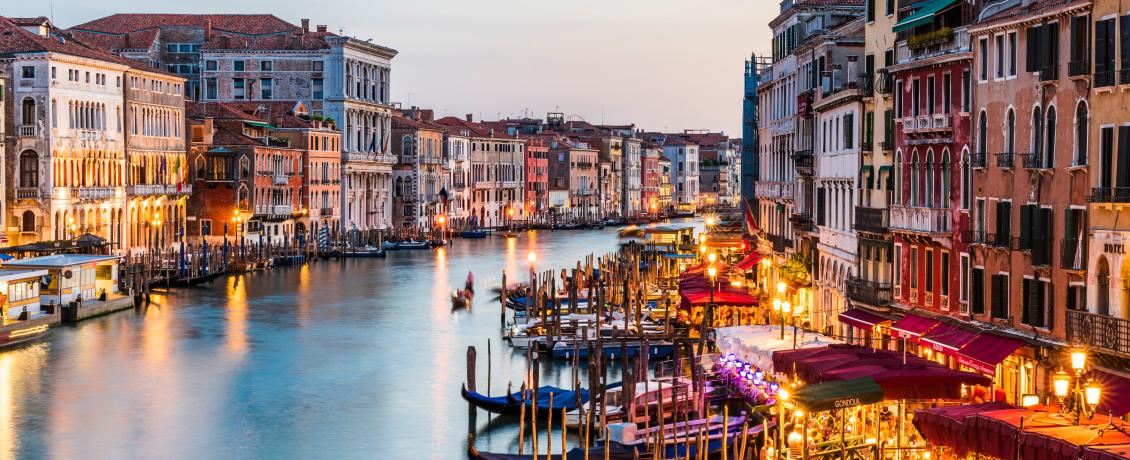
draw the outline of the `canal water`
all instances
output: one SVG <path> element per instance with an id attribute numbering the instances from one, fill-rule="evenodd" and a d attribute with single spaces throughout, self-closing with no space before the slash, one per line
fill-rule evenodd
<path id="1" fill-rule="evenodd" d="M 0 458 L 161 458 L 409 458 L 465 459 L 468 430 L 474 430 L 479 450 L 517 452 L 517 419 L 490 417 L 480 411 L 471 428 L 467 405 L 460 395 L 468 345 L 478 347 L 478 390 L 487 390 L 487 340 L 492 348 L 491 393 L 502 394 L 508 381 L 519 385 L 525 370 L 525 357 L 500 341 L 499 306 L 489 289 L 499 284 L 502 270 L 525 279 L 529 271 L 528 252 L 536 253 L 536 269 L 572 267 L 583 255 L 614 250 L 619 242 L 615 230 L 529 232 L 510 242 L 497 236 L 480 240 L 456 240 L 448 247 L 435 250 L 391 252 L 386 259 L 352 259 L 222 278 L 212 284 L 160 293 L 149 306 L 55 329 L 47 339 L 0 354 Z M 469 271 L 475 274 L 477 296 L 471 311 L 451 311 L 450 293 L 461 287 Z M 548 367 L 541 383 L 568 385 L 569 367 Z"/>

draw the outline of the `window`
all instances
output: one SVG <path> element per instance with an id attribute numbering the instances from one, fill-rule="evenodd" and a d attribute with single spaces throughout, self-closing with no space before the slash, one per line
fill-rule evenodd
<path id="1" fill-rule="evenodd" d="M 1043 168 L 1053 168 L 1055 156 L 1055 133 L 1057 121 L 1056 108 L 1052 106 L 1048 108 L 1046 116 L 1047 121 L 1045 125 L 1046 129 L 1045 141 L 1046 145 L 1044 152 L 1043 163 Z"/>
<path id="2" fill-rule="evenodd" d="M 949 294 L 950 273 L 949 260 L 949 252 L 941 251 L 939 255 L 940 268 L 939 266 L 940 275 L 939 282 L 940 292 L 942 296 L 948 296 Z"/>
<path id="3" fill-rule="evenodd" d="M 988 78 L 988 57 L 989 51 L 987 38 L 981 38 L 979 41 L 979 48 L 981 52 L 979 80 L 985 82 Z"/>
<path id="4" fill-rule="evenodd" d="M 1062 267 L 1079 270 L 1086 268 L 1087 259 L 1086 252 L 1086 210 L 1078 208 L 1064 209 L 1064 225 L 1063 232 L 1064 244 L 1062 250 Z"/>
<path id="5" fill-rule="evenodd" d="M 1045 280 L 1038 280 L 1030 278 L 1023 278 L 1022 295 L 1023 309 L 1021 313 L 1021 319 L 1022 323 L 1032 326 L 1042 328 L 1048 327 L 1048 314 L 1051 310 L 1048 304 L 1052 302 L 1050 294 L 1051 287 L 1049 282 Z"/>
<path id="6" fill-rule="evenodd" d="M 273 63 L 272 61 L 268 61 L 264 60 L 266 61 L 260 61 L 260 71 L 271 71 L 273 67 Z"/>
<path id="7" fill-rule="evenodd" d="M 1114 127 L 1102 127 L 1100 130 L 1100 162 L 1101 166 L 1100 173 L 1100 186 L 1109 193 L 1110 189 L 1113 185 L 1113 165 L 1114 133 Z"/>
<path id="8" fill-rule="evenodd" d="M 1119 17 L 1120 39 L 1119 47 L 1121 55 L 1120 57 L 1121 69 L 1119 80 L 1119 84 L 1126 84 L 1130 83 L 1130 14 Z"/>
<path id="9" fill-rule="evenodd" d="M 927 78 L 926 110 L 927 115 L 933 115 L 936 110 L 936 78 L 932 75 Z"/>
<path id="10" fill-rule="evenodd" d="M 996 70 L 995 74 L 996 78 L 1003 78 L 1005 69 L 1005 44 L 1003 35 L 998 35 L 995 37 L 996 53 Z"/>
<path id="11" fill-rule="evenodd" d="M 900 244 L 894 244 L 893 272 L 893 276 L 894 282 L 893 284 L 897 286 L 901 285 L 901 269 L 902 259 L 901 261 L 902 245 Z"/>
<path id="12" fill-rule="evenodd" d="M 312 99 L 323 99 L 323 79 L 319 78 L 311 79 L 312 85 Z M 320 62 L 319 60 L 315 62 Z"/>
<path id="13" fill-rule="evenodd" d="M 20 156 L 20 181 L 19 186 L 23 188 L 29 188 L 38 187 L 38 181 L 39 161 L 37 153 L 31 150 L 23 152 Z"/>
<path id="14" fill-rule="evenodd" d="M 886 9 L 885 14 L 889 16 L 893 15 L 894 14 L 895 2 L 898 0 L 885 0 L 886 5 Z"/>
<path id="15" fill-rule="evenodd" d="M 925 292 L 930 293 L 934 292 L 934 251 L 930 249 L 925 249 L 925 266 L 924 271 L 925 277 L 924 282 Z"/>
<path id="16" fill-rule="evenodd" d="M 968 254 L 963 253 L 959 255 L 960 265 L 960 276 L 959 297 L 962 302 L 966 302 L 969 298 L 970 280 L 970 262 Z"/>
<path id="17" fill-rule="evenodd" d="M 852 149 L 854 144 L 854 114 L 849 113 L 844 115 L 843 120 L 843 129 L 844 149 Z"/>
<path id="18" fill-rule="evenodd" d="M 909 261 L 910 267 L 909 266 L 910 274 L 910 289 L 917 289 L 918 283 L 918 251 L 917 247 L 910 247 L 910 257 Z"/>
<path id="19" fill-rule="evenodd" d="M 32 66 L 23 66 L 21 69 L 21 78 L 26 79 L 31 79 L 35 78 L 35 68 Z"/>
<path id="20" fill-rule="evenodd" d="M 1117 160 L 1115 165 L 1117 173 L 1115 187 L 1124 189 L 1130 186 L 1130 126 L 1118 126 Z"/>
<path id="21" fill-rule="evenodd" d="M 272 99 L 273 93 L 273 80 L 269 78 L 261 78 L 260 81 L 260 85 L 261 99 L 267 100 Z"/>
<path id="22" fill-rule="evenodd" d="M 970 283 L 971 295 L 971 312 L 974 314 L 984 314 L 985 310 L 984 287 L 984 270 L 981 266 L 971 269 Z"/>
<path id="23" fill-rule="evenodd" d="M 991 287 L 991 318 L 1007 319 L 1009 316 L 1009 311 L 1008 307 L 1009 295 L 1008 291 L 1009 285 L 1008 281 L 1009 275 L 1004 273 L 999 273 L 992 276 Z"/>
<path id="24" fill-rule="evenodd" d="M 996 227 L 995 242 L 999 244 L 1006 244 L 1010 241 L 1011 235 L 1011 201 L 998 201 L 996 205 Z M 1022 229 L 1024 224 L 1022 221 Z"/>
<path id="25" fill-rule="evenodd" d="M 971 84 L 970 71 L 967 69 L 962 72 L 961 103 L 961 112 L 966 113 L 970 112 L 971 92 Z"/>
<path id="26" fill-rule="evenodd" d="M 1008 156 L 1015 152 L 1015 112 L 1010 108 L 1007 113 L 1006 119 L 1005 148 L 1006 148 L 1005 152 Z"/>
<path id="27" fill-rule="evenodd" d="M 897 118 L 902 118 L 904 113 L 903 104 L 903 91 L 904 89 L 903 80 L 896 81 L 896 89 L 894 97 L 894 108 Z"/>
<path id="28" fill-rule="evenodd" d="M 233 99 L 245 99 L 246 97 L 245 80 L 241 78 L 233 79 Z"/>
<path id="29" fill-rule="evenodd" d="M 233 61 L 233 70 L 236 71 L 244 71 L 245 69 L 245 61 L 237 60 L 238 61 Z"/>
<path id="30" fill-rule="evenodd" d="M 952 100 L 951 75 L 947 73 L 943 75 L 942 84 L 942 105 L 943 103 L 942 111 L 945 113 L 952 113 L 951 106 Z"/>
<path id="31" fill-rule="evenodd" d="M 921 96 L 921 81 L 918 79 L 912 79 L 912 91 L 911 95 L 912 99 L 911 104 L 911 114 L 916 117 L 920 114 Z"/>
<path id="32" fill-rule="evenodd" d="M 1116 62 L 1115 43 L 1116 32 L 1115 27 L 1114 18 L 1095 22 L 1094 85 L 1100 87 L 1112 86 L 1115 81 Z"/>
<path id="33" fill-rule="evenodd" d="M 979 113 L 977 140 L 977 153 L 983 156 L 987 155 L 988 125 L 986 112 L 983 110 Z"/>
<path id="34" fill-rule="evenodd" d="M 217 78 L 207 78 L 205 81 L 205 99 L 213 100 L 218 98 Z"/>
<path id="35" fill-rule="evenodd" d="M 1043 122 L 1043 114 L 1042 110 L 1038 105 L 1033 109 L 1032 122 L 1032 144 L 1031 142 L 1032 153 L 1037 159 L 1041 158 L 1043 151 L 1043 141 L 1044 137 Z"/>
<path id="36" fill-rule="evenodd" d="M 879 0 L 866 0 L 866 22 L 873 22 L 875 18 L 875 1 Z"/>
<path id="37" fill-rule="evenodd" d="M 218 64 L 216 60 L 206 60 L 205 63 L 205 70 L 208 71 L 216 71 L 218 68 Z"/>
<path id="38" fill-rule="evenodd" d="M 1008 76 L 1015 76 L 1017 71 L 1017 36 L 1017 32 L 1009 32 L 1008 37 Z"/>
<path id="39" fill-rule="evenodd" d="M 968 150 L 964 150 L 964 160 L 962 163 L 962 209 L 967 211 L 970 209 L 972 193 L 971 190 L 971 171 L 970 156 Z"/>
<path id="40" fill-rule="evenodd" d="M 1089 129 L 1088 112 L 1086 103 L 1081 101 L 1077 106 L 1075 128 L 1076 139 L 1075 150 L 1074 165 L 1086 165 L 1088 161 L 1088 131 Z"/>
<path id="41" fill-rule="evenodd" d="M 324 62 L 320 60 L 315 60 L 311 61 L 311 70 L 317 72 L 323 71 L 324 66 Z"/>

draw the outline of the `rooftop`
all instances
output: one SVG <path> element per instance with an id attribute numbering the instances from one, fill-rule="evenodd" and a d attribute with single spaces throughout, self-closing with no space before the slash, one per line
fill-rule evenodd
<path id="1" fill-rule="evenodd" d="M 72 254 L 57 254 L 38 257 L 21 259 L 5 262 L 3 267 L 50 267 L 50 268 L 70 266 L 91 263 L 114 261 L 119 259 L 117 256 L 107 255 Z"/>

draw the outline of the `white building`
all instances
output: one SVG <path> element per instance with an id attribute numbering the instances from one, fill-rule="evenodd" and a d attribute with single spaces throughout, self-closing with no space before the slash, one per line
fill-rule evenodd
<path id="1" fill-rule="evenodd" d="M 674 205 L 688 205 L 693 209 L 698 202 L 699 190 L 699 146 L 684 141 L 673 136 L 668 136 L 663 147 L 663 156 L 671 161 L 672 167 L 670 180 L 674 187 L 674 194 L 672 201 Z"/>
<path id="2" fill-rule="evenodd" d="M 464 224 L 469 216 L 471 194 L 469 185 L 471 167 L 470 154 L 471 146 L 468 131 L 464 130 L 453 133 L 450 128 L 445 135 L 445 142 L 446 156 L 448 163 L 447 167 L 450 177 L 448 181 L 451 185 L 449 191 L 448 214 L 453 226 L 458 229 Z"/>
<path id="3" fill-rule="evenodd" d="M 5 165 L 7 185 L 5 192 L 9 212 L 9 239 L 16 244 L 72 238 L 90 232 L 118 245 L 124 241 L 126 166 L 123 125 L 123 76 L 130 63 L 114 55 L 100 51 L 67 38 L 44 18 L 11 20 L 0 17 L 0 33 L 19 38 L 5 41 L 0 50 L 0 65 L 11 77 L 12 115 L 7 128 Z"/>
<path id="4" fill-rule="evenodd" d="M 642 201 L 641 193 L 642 189 L 641 178 L 641 139 L 623 136 L 622 160 L 623 164 L 623 191 L 621 197 L 621 214 L 624 218 L 640 215 L 646 206 Z"/>

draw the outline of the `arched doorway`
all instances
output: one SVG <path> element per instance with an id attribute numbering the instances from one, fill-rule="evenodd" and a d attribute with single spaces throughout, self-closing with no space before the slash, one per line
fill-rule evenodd
<path id="1" fill-rule="evenodd" d="M 1096 313 L 1103 315 L 1109 315 L 1110 291 L 1110 268 L 1106 256 L 1100 256 L 1098 262 L 1096 286 L 1097 285 Z"/>

